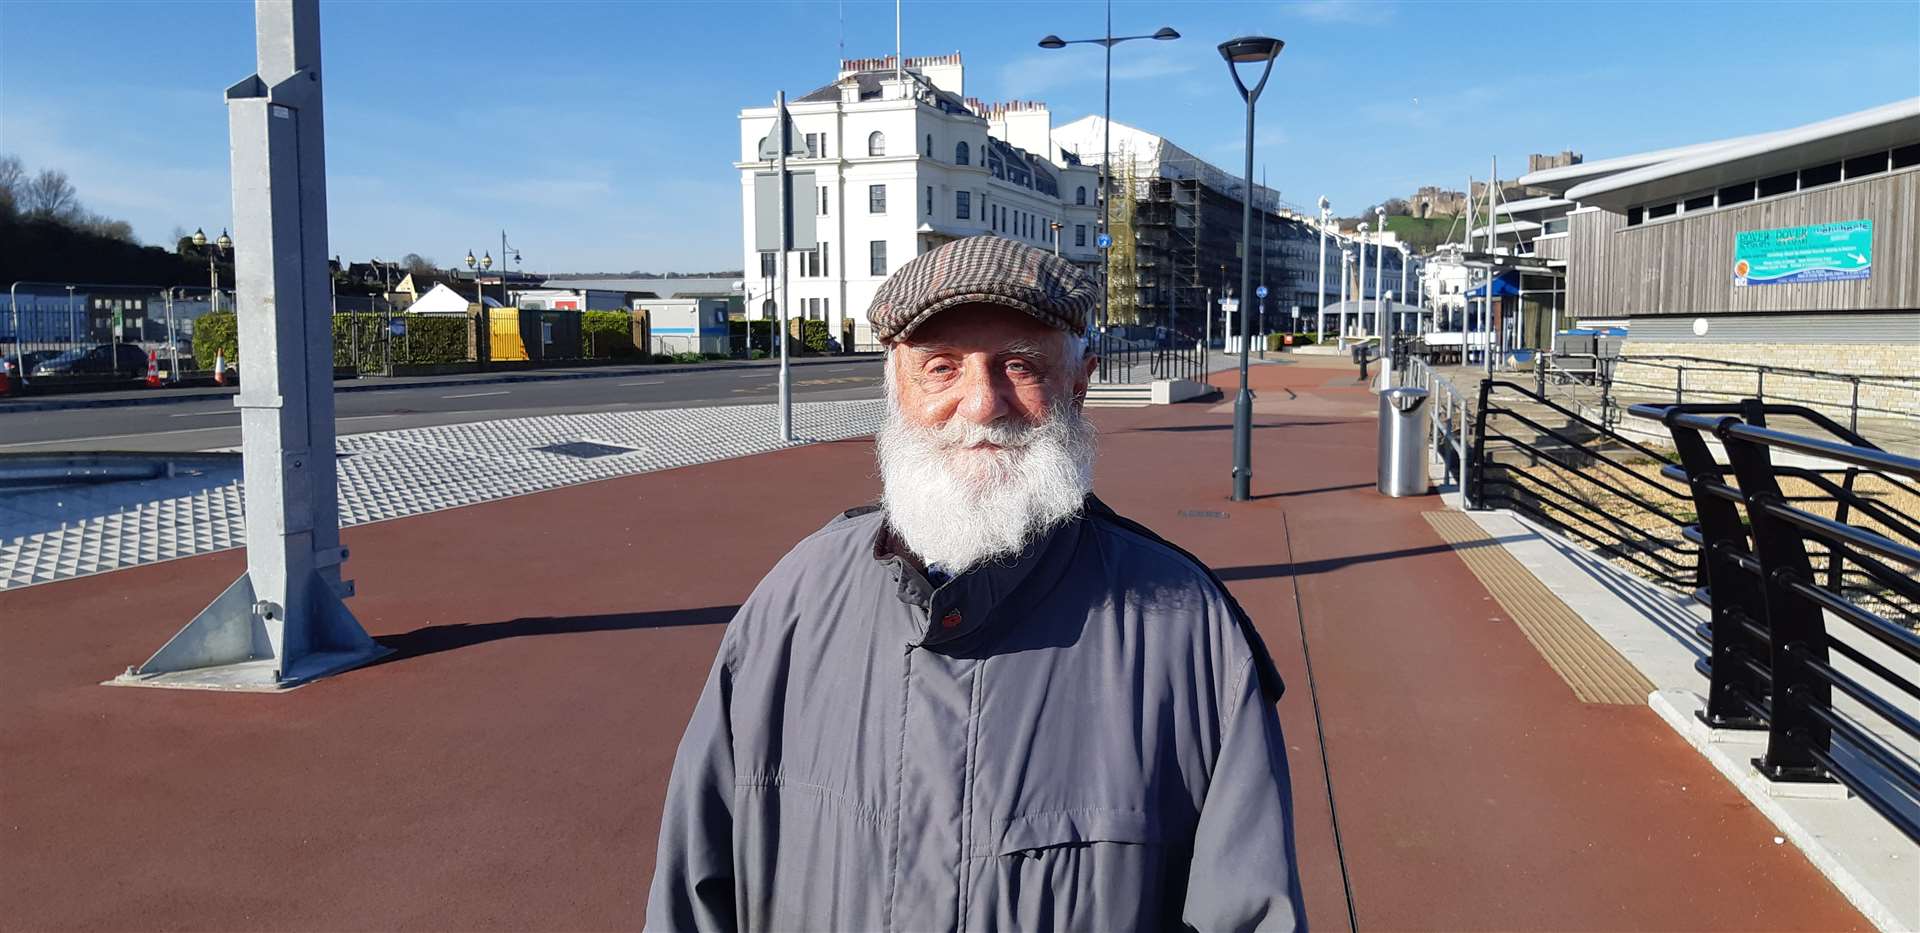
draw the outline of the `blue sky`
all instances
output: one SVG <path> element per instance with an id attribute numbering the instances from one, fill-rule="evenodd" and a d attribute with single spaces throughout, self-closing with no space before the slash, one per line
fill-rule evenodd
<path id="1" fill-rule="evenodd" d="M 323 2 L 332 252 L 353 259 L 418 252 L 448 265 L 468 250 L 497 250 L 502 227 L 537 272 L 736 268 L 740 241 L 735 112 L 770 101 L 776 88 L 800 94 L 831 80 L 842 45 L 850 58 L 893 50 L 893 3 L 825 0 L 664 2 L 361 2 Z M 1343 213 L 1426 184 L 1462 185 L 1497 155 L 1508 178 L 1530 152 L 1571 148 L 1597 158 L 1794 125 L 1920 94 L 1920 2 L 1722 3 L 1165 2 L 1115 2 L 1115 33 L 1146 33 L 1171 24 L 1187 38 L 1116 48 L 1113 119 L 1156 131 L 1230 170 L 1242 165 L 1242 107 L 1213 46 L 1229 36 L 1259 31 L 1288 41 L 1261 105 L 1256 160 L 1286 199 L 1305 205 L 1324 192 Z M 223 88 L 253 71 L 251 2 L 0 2 L 0 151 L 68 172 L 88 208 L 131 221 L 142 240 L 165 243 L 175 228 L 224 227 L 230 215 Z M 1037 49 L 1041 35 L 1098 36 L 1103 8 L 1098 2 L 947 0 L 904 4 L 906 54 L 964 53 L 970 96 L 1047 100 L 1058 124 L 1100 109 L 1099 48 Z"/>

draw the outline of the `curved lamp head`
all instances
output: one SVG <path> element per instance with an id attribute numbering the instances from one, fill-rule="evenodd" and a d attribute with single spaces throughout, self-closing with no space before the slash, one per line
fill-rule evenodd
<path id="1" fill-rule="evenodd" d="M 469 251 L 465 258 L 465 264 L 470 268 L 476 267 L 478 259 Z"/>
<path id="2" fill-rule="evenodd" d="M 1283 40 L 1259 36 L 1243 36 L 1219 44 L 1218 49 L 1228 66 L 1235 83 L 1245 100 L 1250 104 L 1256 100 L 1270 76 L 1273 63 L 1284 46 Z M 1243 63 L 1264 63 L 1264 69 L 1258 82 L 1250 90 L 1241 77 L 1237 67 Z"/>
<path id="3" fill-rule="evenodd" d="M 1048 35 L 1039 41 L 1039 47 L 1047 49 L 1059 49 L 1064 47 L 1067 43 L 1056 35 Z"/>
<path id="4" fill-rule="evenodd" d="M 493 262 L 489 253 L 484 255 L 483 256 L 480 265 L 482 269 L 490 269 Z"/>
<path id="5" fill-rule="evenodd" d="M 1362 222 L 1357 225 L 1358 232 L 1364 233 L 1370 228 L 1367 222 Z"/>
<path id="6" fill-rule="evenodd" d="M 1383 222 L 1386 214 L 1384 207 L 1376 206 L 1374 213 L 1375 213 L 1376 217 L 1381 218 Z"/>
<path id="7" fill-rule="evenodd" d="M 1171 40 L 1180 38 L 1182 35 L 1171 27 L 1162 27 L 1153 34 L 1152 38 L 1158 40 Z"/>
<path id="8" fill-rule="evenodd" d="M 215 242 L 217 248 L 223 252 L 232 248 L 233 241 L 224 228 L 222 232 Z"/>
<path id="9" fill-rule="evenodd" d="M 1324 195 L 1318 198 L 1317 205 L 1320 211 L 1327 212 L 1330 208 L 1330 200 Z"/>
<path id="10" fill-rule="evenodd" d="M 191 238 L 192 244 L 197 247 L 206 247 L 208 240 L 204 233 L 203 229 L 197 228 Z"/>

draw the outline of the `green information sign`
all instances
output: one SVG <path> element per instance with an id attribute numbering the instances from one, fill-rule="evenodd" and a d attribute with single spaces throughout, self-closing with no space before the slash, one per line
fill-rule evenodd
<path id="1" fill-rule="evenodd" d="M 1737 233 L 1732 274 L 1734 286 L 1810 283 L 1870 278 L 1872 262 L 1872 220 L 1856 220 L 1815 225 L 1751 231 Z"/>

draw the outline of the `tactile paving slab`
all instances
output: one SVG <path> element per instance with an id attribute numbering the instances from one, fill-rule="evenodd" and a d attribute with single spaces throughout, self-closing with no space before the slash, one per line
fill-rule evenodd
<path id="1" fill-rule="evenodd" d="M 339 516 L 342 527 L 392 519 L 592 481 L 767 452 L 791 446 L 871 435 L 880 427 L 885 403 L 879 400 L 798 403 L 794 407 L 795 442 L 786 445 L 776 439 L 776 406 L 758 405 L 556 415 L 351 435 L 337 439 Z M 244 485 L 237 472 L 0 497 L 0 591 L 244 545 Z M 542 449 L 578 444 L 623 450 L 588 458 Z"/>

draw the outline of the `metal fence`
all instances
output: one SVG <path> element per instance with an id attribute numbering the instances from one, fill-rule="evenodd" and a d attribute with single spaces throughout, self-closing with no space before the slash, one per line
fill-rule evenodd
<path id="1" fill-rule="evenodd" d="M 1711 681 L 1705 720 L 1715 728 L 1765 730 L 1767 751 L 1754 765 L 1771 781 L 1840 782 L 1910 838 L 1920 842 L 1920 771 L 1913 751 L 1920 738 L 1914 667 L 1920 661 L 1920 523 L 1911 511 L 1920 498 L 1920 459 L 1888 453 L 1815 409 L 1748 400 L 1738 404 L 1636 405 L 1631 413 L 1666 425 L 1682 461 L 1662 470 L 1670 479 L 1688 484 L 1698 517 L 1685 530 L 1706 556 L 1698 597 L 1712 608 L 1711 621 L 1694 633 L 1712 649 L 1701 668 Z M 1791 433 L 1767 426 L 1782 417 L 1798 418 L 1814 427 L 1815 434 Z"/>
<path id="2" fill-rule="evenodd" d="M 1571 353 L 1556 355 L 1541 376 L 1611 425 L 1618 425 L 1631 405 L 1714 401 L 1730 403 L 1750 398 L 1766 402 L 1798 405 L 1822 412 L 1857 433 L 1880 440 L 1901 443 L 1920 442 L 1920 377 L 1845 374 L 1766 364 L 1745 363 L 1677 355 L 1612 356 L 1607 354 Z"/>
<path id="3" fill-rule="evenodd" d="M 1113 332 L 1091 334 L 1093 350 L 1098 355 L 1094 381 L 1111 384 L 1132 384 L 1162 380 L 1184 379 L 1194 381 L 1204 381 L 1207 351 L 1199 337 L 1170 330 L 1148 337 L 1133 337 Z"/>
<path id="4" fill-rule="evenodd" d="M 212 361 L 194 360 L 192 337 L 195 321 L 213 309 L 231 309 L 233 298 L 229 289 L 210 296 L 209 287 L 152 287 L 77 283 L 15 282 L 10 286 L 0 316 L 0 358 L 10 364 L 13 375 L 25 383 L 42 385 L 129 382 L 145 379 L 150 360 L 163 378 L 175 381 L 183 371 L 210 368 Z"/>

